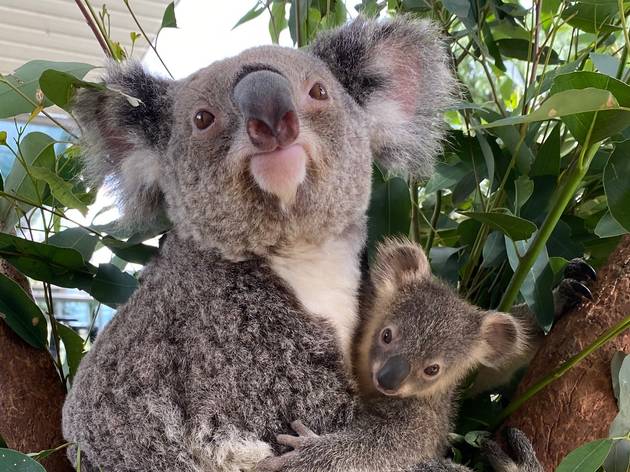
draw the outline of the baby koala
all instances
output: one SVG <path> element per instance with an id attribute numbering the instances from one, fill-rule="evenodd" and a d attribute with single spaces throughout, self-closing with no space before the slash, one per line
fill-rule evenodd
<path id="1" fill-rule="evenodd" d="M 420 470 L 469 470 L 464 467 L 442 459 L 445 455 L 456 409 L 458 387 L 467 374 L 481 365 L 497 368 L 517 357 L 527 348 L 526 325 L 508 314 L 481 310 L 464 301 L 448 286 L 432 276 L 427 258 L 419 247 L 408 241 L 390 240 L 380 245 L 371 274 L 371 292 L 363 306 L 360 326 L 355 334 L 352 364 L 360 402 L 352 425 L 344 430 L 318 436 L 298 421 L 291 425 L 299 436 L 279 435 L 278 442 L 294 449 L 289 453 L 264 460 L 258 470 L 326 472 L 384 472 Z M 439 467 L 432 464 L 441 460 Z"/>

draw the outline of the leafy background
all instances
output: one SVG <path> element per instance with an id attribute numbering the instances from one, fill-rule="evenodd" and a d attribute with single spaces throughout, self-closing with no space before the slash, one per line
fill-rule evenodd
<path id="1" fill-rule="evenodd" d="M 386 235 L 406 234 L 427 250 L 435 273 L 455 286 L 463 297 L 482 307 L 509 310 L 514 303 L 525 302 L 532 308 L 542 329 L 549 330 L 553 323 L 553 292 L 569 259 L 583 257 L 599 268 L 630 226 L 630 79 L 628 20 L 630 3 L 623 0 L 364 0 L 360 3 L 336 0 L 258 0 L 234 27 L 265 14 L 269 19 L 269 34 L 275 43 L 286 28 L 297 47 L 307 46 L 319 31 L 340 25 L 357 12 L 370 17 L 403 13 L 432 19 L 440 25 L 449 45 L 453 67 L 462 85 L 461 100 L 445 114 L 450 128 L 444 151 L 431 178 L 424 181 L 374 168 L 372 203 L 369 212 L 369 247 Z M 32 279 L 42 283 L 46 303 L 39 307 L 19 286 L 3 275 L 0 281 L 0 311 L 11 328 L 32 346 L 50 351 L 67 388 L 90 341 L 56 318 L 52 287 L 78 288 L 94 298 L 95 320 L 100 304 L 116 307 L 125 301 L 137 286 L 136 271 L 157 252 L 155 241 L 169 228 L 168 220 L 140 234 L 127 234 L 114 224 L 80 226 L 71 216 L 74 209 L 85 214 L 94 203 L 97 189 L 87 187 L 81 176 L 80 150 L 73 130 L 67 129 L 48 112 L 53 104 L 72 114 L 68 104 L 77 88 L 104 86 L 83 80 L 94 64 L 31 61 L 7 76 L 0 76 L 0 118 L 44 114 L 63 130 L 61 139 L 16 123 L 18 139 L 8 142 L 6 133 L 0 131 L 0 142 L 16 159 L 9 173 L 0 180 L 0 256 Z M 620 354 L 612 361 L 612 374 L 620 412 L 610 431 L 610 437 L 582 446 L 568 456 L 557 470 L 606 471 L 628 470 L 630 445 L 630 361 Z M 504 417 L 536 392 L 527 392 L 524 398 L 514 398 L 515 380 L 498 391 L 464 400 L 457 429 L 452 436 L 454 458 L 479 470 L 485 469 L 478 447 Z M 109 15 L 105 6 L 97 12 L 84 0 L 84 14 L 93 27 L 106 56 L 120 62 L 133 55 L 108 34 Z M 9 471 L 18 458 L 30 467 L 19 470 L 43 470 L 36 461 L 53 450 L 28 457 L 3 448 L 0 467 Z M 113 255 L 109 263 L 92 264 L 94 250 L 107 246 Z M 178 27 L 173 3 L 164 12 L 162 28 Z M 605 341 L 628 327 L 627 319 L 598 341 Z M 149 39 L 138 22 L 139 33 L 130 32 L 132 41 Z M 562 368 L 568 369 L 598 346 L 579 354 Z M 133 17 L 131 5 L 123 0 Z"/>

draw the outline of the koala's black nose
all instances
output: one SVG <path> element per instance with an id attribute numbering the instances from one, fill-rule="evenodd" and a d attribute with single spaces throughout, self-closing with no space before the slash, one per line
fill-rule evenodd
<path id="1" fill-rule="evenodd" d="M 279 73 L 269 70 L 257 70 L 249 73 L 239 80 L 234 89 L 233 96 L 234 102 L 241 112 L 245 121 L 247 132 L 252 143 L 262 151 L 271 151 L 279 147 L 285 147 L 291 145 L 299 135 L 299 122 L 293 101 L 291 87 L 289 81 Z"/>
<path id="2" fill-rule="evenodd" d="M 380 369 L 376 376 L 376 379 L 380 387 L 386 390 L 394 391 L 398 389 L 402 383 L 407 377 L 410 371 L 410 366 L 408 361 L 402 356 L 398 355 L 388 359 L 384 366 Z"/>

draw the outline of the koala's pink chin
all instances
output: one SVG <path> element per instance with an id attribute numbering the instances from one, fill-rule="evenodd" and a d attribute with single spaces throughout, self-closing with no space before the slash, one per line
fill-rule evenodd
<path id="1" fill-rule="evenodd" d="M 305 150 L 301 145 L 295 144 L 286 148 L 276 150 L 271 152 L 258 154 L 253 156 L 250 162 L 250 171 L 259 187 L 264 191 L 276 195 L 285 207 L 293 203 L 298 186 L 304 181 L 306 174 L 306 169 L 307 155 Z"/>

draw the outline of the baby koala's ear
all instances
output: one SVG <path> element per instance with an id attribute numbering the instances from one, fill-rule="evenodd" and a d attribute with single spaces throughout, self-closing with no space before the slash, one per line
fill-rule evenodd
<path id="1" fill-rule="evenodd" d="M 429 21 L 415 19 L 409 16 L 399 16 L 391 19 L 375 20 L 360 17 L 338 29 L 320 34 L 310 47 L 310 52 L 322 60 L 353 99 L 365 110 L 373 154 L 380 163 L 393 170 L 406 170 L 418 174 L 428 174 L 432 167 L 432 161 L 439 150 L 445 124 L 439 112 L 450 105 L 456 89 L 456 82 L 449 63 L 449 56 L 438 27 Z"/>
<path id="2" fill-rule="evenodd" d="M 526 335 L 523 328 L 516 318 L 508 314 L 499 312 L 484 312 L 480 328 L 480 347 L 478 351 L 478 359 L 481 364 L 491 367 L 497 368 L 506 364 L 523 353 L 526 348 Z"/>
<path id="3" fill-rule="evenodd" d="M 378 245 L 376 255 L 373 266 L 371 270 L 371 276 L 374 287 L 378 292 L 393 291 L 402 286 L 431 276 L 430 266 L 424 251 L 417 245 L 408 240 L 398 239 L 388 239 Z"/>

